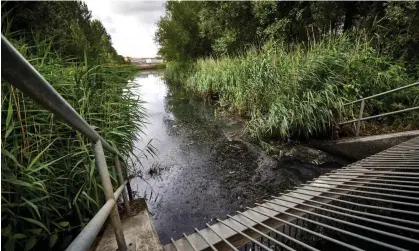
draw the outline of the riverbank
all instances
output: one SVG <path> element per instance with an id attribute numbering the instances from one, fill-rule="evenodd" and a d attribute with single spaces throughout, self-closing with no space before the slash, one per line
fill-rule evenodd
<path id="1" fill-rule="evenodd" d="M 247 135 L 258 140 L 272 138 L 281 139 L 319 137 L 335 137 L 339 134 L 350 134 L 353 129 L 346 127 L 338 128 L 337 122 L 355 117 L 359 110 L 358 106 L 344 108 L 342 105 L 347 102 L 415 82 L 400 63 L 392 61 L 376 52 L 365 39 L 343 35 L 326 37 L 319 42 L 314 42 L 307 45 L 289 46 L 282 44 L 268 44 L 261 50 L 249 50 L 241 56 L 199 59 L 193 64 L 169 63 L 166 76 L 169 81 L 178 83 L 204 99 L 217 101 L 222 111 L 240 116 L 248 122 L 245 129 Z M 364 111 L 364 116 L 377 114 L 410 107 L 418 105 L 419 88 L 413 88 L 368 102 Z M 381 123 L 392 130 L 397 130 L 401 128 L 418 127 L 419 112 L 412 112 L 384 119 Z"/>

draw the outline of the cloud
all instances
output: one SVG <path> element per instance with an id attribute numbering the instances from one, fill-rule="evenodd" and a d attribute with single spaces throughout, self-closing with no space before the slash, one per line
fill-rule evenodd
<path id="1" fill-rule="evenodd" d="M 113 20 L 111 16 L 106 16 L 103 20 L 104 23 L 108 23 L 112 24 L 113 22 Z"/>
<path id="2" fill-rule="evenodd" d="M 157 28 L 156 23 L 160 17 L 164 14 L 164 1 L 122 1 L 94 0 L 85 1 L 92 13 L 93 18 L 100 20 L 103 24 L 111 36 L 114 47 L 118 53 L 125 56 L 142 57 L 154 57 L 157 53 L 157 44 L 153 41 L 154 34 Z"/>
<path id="3" fill-rule="evenodd" d="M 109 32 L 107 33 L 113 34 L 111 33 L 116 33 L 116 28 L 115 27 L 110 27 L 107 31 Z"/>
<path id="4" fill-rule="evenodd" d="M 128 16 L 132 16 L 138 18 L 142 24 L 155 24 L 160 16 L 164 11 L 164 1 L 114 1 L 110 3 L 116 14 Z"/>
<path id="5" fill-rule="evenodd" d="M 116 14 L 131 15 L 137 15 L 140 13 L 144 13 L 158 11 L 164 11 L 164 2 L 162 1 L 114 1 L 110 3 L 112 4 L 111 5 L 114 9 Z"/>

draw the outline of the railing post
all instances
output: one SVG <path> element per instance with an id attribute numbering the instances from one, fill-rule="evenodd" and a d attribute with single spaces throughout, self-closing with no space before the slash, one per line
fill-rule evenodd
<path id="1" fill-rule="evenodd" d="M 360 133 L 361 124 L 361 120 L 363 116 L 363 113 L 365 100 L 364 99 L 361 101 L 361 105 L 359 115 L 359 119 L 356 126 L 356 132 L 355 136 L 358 137 Z"/>
<path id="2" fill-rule="evenodd" d="M 109 199 L 115 200 L 114 193 L 109 173 L 107 166 L 105 157 L 101 141 L 99 140 L 93 143 L 93 149 L 96 161 L 96 164 L 98 168 L 103 188 L 106 200 L 111 200 Z M 111 223 L 114 230 L 115 235 L 119 251 L 127 251 L 127 246 L 125 240 L 121 222 L 117 207 L 117 203 L 116 202 L 110 214 Z"/>
<path id="3" fill-rule="evenodd" d="M 127 166 L 124 171 L 123 169 L 123 171 L 124 179 L 128 181 L 126 185 L 127 193 L 128 193 L 128 197 L 130 201 L 134 200 L 133 192 L 131 186 L 127 172 Z M 125 164 L 124 162 L 121 164 Z"/>
<path id="4" fill-rule="evenodd" d="M 129 179 L 127 185 L 128 186 L 126 186 L 128 194 L 128 196 L 130 200 L 134 200 L 132 189 L 130 184 Z"/>
<path id="5" fill-rule="evenodd" d="M 115 155 L 115 165 L 119 180 L 119 184 L 121 185 L 124 184 L 124 178 L 120 163 L 119 156 L 117 155 Z M 126 189 L 125 186 L 122 192 L 124 203 L 124 205 L 127 215 L 130 215 L 131 213 L 129 202 Z"/>

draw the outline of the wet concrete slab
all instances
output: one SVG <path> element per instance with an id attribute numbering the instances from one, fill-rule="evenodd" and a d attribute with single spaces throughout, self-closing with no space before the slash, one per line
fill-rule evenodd
<path id="1" fill-rule="evenodd" d="M 354 161 L 359 160 L 365 158 L 396 145 L 413 138 L 419 136 L 419 130 L 413 130 L 409 131 L 379 135 L 349 138 L 331 141 L 312 141 L 310 145 L 317 148 Z"/>
<path id="2" fill-rule="evenodd" d="M 136 201 L 138 206 L 138 202 L 143 204 L 140 210 L 134 210 L 134 215 L 133 215 L 122 220 L 122 225 L 125 238 L 129 251 L 156 251 L 163 250 L 152 222 L 145 200 L 141 199 Z M 117 251 L 118 249 L 114 233 L 111 225 L 109 223 L 95 250 L 98 251 Z"/>

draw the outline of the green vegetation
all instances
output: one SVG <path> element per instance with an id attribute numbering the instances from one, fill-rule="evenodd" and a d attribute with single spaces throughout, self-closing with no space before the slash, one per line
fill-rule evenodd
<path id="1" fill-rule="evenodd" d="M 166 76 L 168 80 L 180 82 L 187 88 L 206 98 L 215 98 L 225 110 L 239 114 L 248 120 L 247 133 L 256 138 L 277 137 L 282 138 L 333 135 L 339 119 L 351 117 L 359 111 L 359 107 L 342 109 L 342 103 L 412 83 L 419 78 L 419 58 L 414 51 L 419 47 L 418 27 L 414 24 L 418 22 L 419 3 L 415 2 L 259 2 L 166 2 L 166 16 L 159 21 L 155 39 L 161 45 L 159 53 L 168 61 Z M 365 111 L 365 116 L 418 105 L 418 87 L 368 102 Z M 418 127 L 418 113 L 407 113 L 402 115 L 384 119 L 386 126 L 393 125 L 412 128 Z"/>
<path id="2" fill-rule="evenodd" d="M 368 43 L 358 40 L 354 41 L 347 36 L 325 39 L 320 42 L 310 44 L 307 48 L 300 46 L 289 49 L 282 44 L 268 44 L 261 50 L 250 50 L 241 56 L 203 59 L 197 61 L 193 70 L 184 79 L 178 79 L 188 88 L 205 97 L 217 96 L 221 106 L 248 118 L 247 130 L 251 136 L 259 138 L 270 136 L 285 138 L 292 136 L 301 136 L 324 135 L 329 134 L 333 124 L 337 123 L 342 110 L 342 104 L 359 96 L 368 96 L 412 81 L 400 65 L 391 64 L 387 59 L 379 56 Z M 405 97 L 407 101 L 400 106 L 418 104 L 417 93 L 412 93 Z M 401 103 L 404 100 L 393 100 Z M 384 111 L 389 107 L 383 106 Z"/>
<path id="3" fill-rule="evenodd" d="M 90 141 L 33 101 L 8 83 L 1 82 L 1 128 L 2 134 L 1 143 L 2 229 L 2 250 L 63 250 L 105 202 L 97 171 Z M 124 156 L 125 168 L 131 160 L 134 144 L 146 120 L 146 116 L 142 103 L 132 91 L 133 85 L 130 81 L 139 68 L 128 64 L 118 64 L 120 58 L 113 49 L 104 29 L 99 36 L 103 39 L 95 44 L 96 38 L 89 40 L 76 40 L 84 37 L 79 34 L 74 34 L 69 37 L 53 36 L 47 31 L 56 32 L 61 27 L 66 36 L 69 28 L 79 30 L 83 25 L 63 25 L 67 23 L 77 24 L 77 19 L 69 15 L 84 13 L 89 14 L 85 5 L 77 2 L 12 2 L 13 8 L 2 8 L 4 12 L 2 16 L 3 32 L 19 51 L 95 130 Z M 117 185 L 112 155 L 106 154 L 114 185 Z M 86 20 L 90 28 L 102 26 L 90 17 Z M 57 25 L 57 19 L 62 19 L 63 23 Z M 28 33 L 32 28 L 37 33 Z M 32 21 L 32 17 L 40 23 Z"/>

